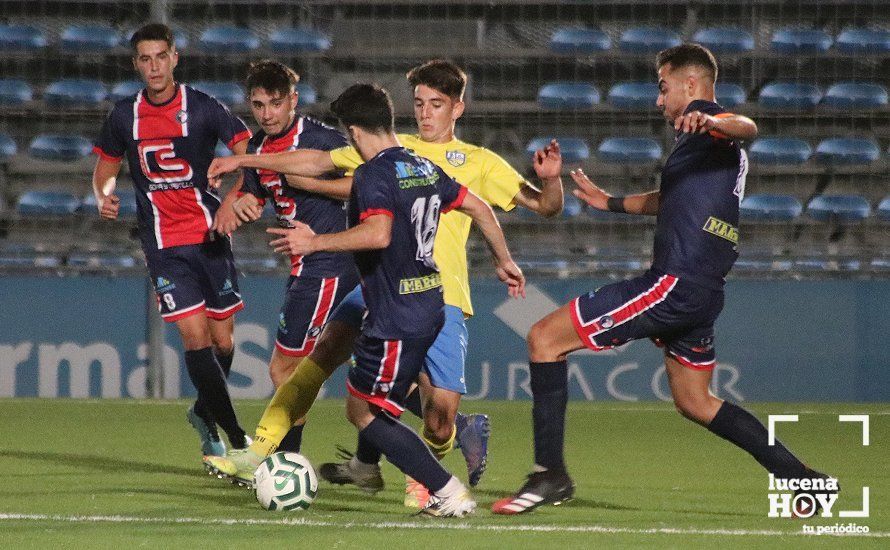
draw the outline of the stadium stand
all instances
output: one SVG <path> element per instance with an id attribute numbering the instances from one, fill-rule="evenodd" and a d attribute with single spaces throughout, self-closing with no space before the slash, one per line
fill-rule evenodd
<path id="1" fill-rule="evenodd" d="M 8 161 L 9 159 L 17 154 L 17 145 L 11 137 L 5 134 L 0 134 L 0 162 Z"/>
<path id="2" fill-rule="evenodd" d="M 611 87 L 608 93 L 608 102 L 618 109 L 637 110 L 654 110 L 658 92 L 657 84 L 650 82 L 622 82 Z"/>
<path id="3" fill-rule="evenodd" d="M 832 38 L 825 31 L 818 29 L 806 29 L 784 28 L 776 31 L 773 35 L 771 41 L 771 47 L 774 51 L 785 54 L 818 54 L 827 52 L 833 42 Z"/>
<path id="4" fill-rule="evenodd" d="M 577 163 L 586 160 L 590 157 L 590 150 L 588 145 L 583 138 L 573 137 L 558 136 L 554 138 L 559 141 L 564 162 L 570 163 Z M 529 160 L 535 151 L 548 145 L 553 137 L 536 137 L 530 141 L 526 147 Z"/>
<path id="5" fill-rule="evenodd" d="M 877 161 L 880 156 L 880 150 L 878 144 L 871 139 L 857 138 L 836 137 L 823 140 L 816 147 L 814 158 L 818 163 L 831 166 L 866 164 Z"/>
<path id="6" fill-rule="evenodd" d="M 715 89 L 715 94 L 718 103 L 725 108 L 732 108 L 745 103 L 747 100 L 747 95 L 743 87 L 734 83 L 717 82 Z"/>
<path id="7" fill-rule="evenodd" d="M 37 136 L 33 139 L 29 146 L 29 154 L 33 157 L 40 159 L 59 161 L 71 161 L 86 157 L 92 153 L 92 143 L 85 137 L 77 135 L 63 135 L 46 134 Z"/>
<path id="8" fill-rule="evenodd" d="M 759 104 L 765 108 L 781 110 L 801 110 L 815 108 L 822 99 L 822 93 L 818 86 L 811 84 L 795 82 L 772 82 L 762 88 L 759 97 Z"/>
<path id="9" fill-rule="evenodd" d="M 10 25 L 4 24 L 0 26 L 0 48 L 7 51 L 12 50 L 18 50 L 31 52 L 44 48 L 48 45 L 48 41 L 45 35 L 41 30 L 29 25 Z"/>
<path id="10" fill-rule="evenodd" d="M 61 33 L 61 50 L 77 52 L 86 52 L 107 53 L 107 50 L 117 47 L 121 42 L 121 37 L 118 31 L 109 25 L 101 24 L 93 24 L 89 25 L 73 25 L 68 27 Z"/>
<path id="11" fill-rule="evenodd" d="M 807 214 L 815 220 L 824 222 L 833 221 L 831 222 L 853 223 L 862 221 L 868 218 L 871 210 L 867 200 L 863 197 L 856 195 L 821 195 L 813 198 L 807 206 Z"/>
<path id="12" fill-rule="evenodd" d="M 880 84 L 861 82 L 840 82 L 832 85 L 826 92 L 822 100 L 822 104 L 832 108 L 844 110 L 857 109 L 865 109 L 882 107 L 888 105 L 888 90 Z"/>
<path id="13" fill-rule="evenodd" d="M 196 89 L 216 98 L 221 102 L 231 107 L 238 106 L 246 101 L 245 91 L 243 87 L 240 83 L 233 81 L 196 81 L 190 84 Z"/>
<path id="14" fill-rule="evenodd" d="M 21 196 L 16 206 L 16 212 L 22 216 L 66 216 L 75 214 L 80 206 L 81 202 L 77 197 L 70 193 L 59 191 L 28 191 Z"/>
<path id="15" fill-rule="evenodd" d="M 109 99 L 114 102 L 134 95 L 143 89 L 144 85 L 142 81 L 136 80 L 126 80 L 114 84 L 109 95 Z"/>
<path id="16" fill-rule="evenodd" d="M 0 79 L 0 105 L 20 105 L 29 102 L 33 99 L 33 91 L 30 85 L 21 79 Z"/>
<path id="17" fill-rule="evenodd" d="M 878 54 L 890 52 L 890 31 L 883 29 L 857 28 L 845 28 L 838 36 L 835 45 L 839 52 L 850 54 Z"/>
<path id="18" fill-rule="evenodd" d="M 609 50 L 612 46 L 610 37 L 605 33 L 597 29 L 587 28 L 559 28 L 552 35 L 549 44 L 550 50 L 556 53 L 565 54 L 587 54 Z"/>
<path id="19" fill-rule="evenodd" d="M 652 138 L 630 138 L 612 137 L 603 141 L 598 148 L 597 153 L 600 160 L 607 163 L 644 163 L 657 161 L 662 157 L 662 147 Z"/>
<path id="20" fill-rule="evenodd" d="M 205 51 L 215 53 L 243 53 L 257 50 L 260 46 L 260 40 L 252 31 L 248 29 L 230 26 L 217 26 L 206 29 L 202 34 L 199 41 L 200 45 Z"/>
<path id="21" fill-rule="evenodd" d="M 759 221 L 794 221 L 801 215 L 803 208 L 799 200 L 795 196 L 768 194 L 754 194 L 744 198 L 740 206 L 740 215 L 743 219 Z"/>
<path id="22" fill-rule="evenodd" d="M 540 106 L 545 109 L 566 110 L 590 108 L 600 102 L 600 93 L 593 84 L 578 82 L 556 82 L 546 84 L 540 89 L 537 99 Z"/>
<path id="23" fill-rule="evenodd" d="M 749 147 L 749 157 L 752 162 L 770 165 L 783 164 L 800 164 L 806 162 L 812 155 L 813 151 L 811 146 L 804 139 L 784 137 L 763 137 L 755 140 Z"/>
<path id="24" fill-rule="evenodd" d="M 107 93 L 106 86 L 97 80 L 79 79 L 66 79 L 51 83 L 43 92 L 43 98 L 47 105 L 58 107 L 97 107 L 106 99 Z"/>
<path id="25" fill-rule="evenodd" d="M 888 196 L 882 199 L 877 208 L 877 213 L 879 218 L 883 221 L 890 221 L 890 196 Z"/>
<path id="26" fill-rule="evenodd" d="M 661 50 L 667 48 L 677 45 L 681 43 L 680 37 L 676 32 L 669 29 L 658 27 L 635 27 L 625 30 L 621 35 L 619 43 L 619 48 L 623 51 L 630 53 L 656 53 Z"/>
<path id="27" fill-rule="evenodd" d="M 293 54 L 325 51 L 331 48 L 332 43 L 329 37 L 313 29 L 307 28 L 282 28 L 274 30 L 269 37 L 267 45 L 270 50 L 288 54 Z"/>
<path id="28" fill-rule="evenodd" d="M 724 54 L 734 54 L 748 52 L 754 49 L 754 38 L 748 31 L 739 28 L 723 27 L 713 27 L 711 28 L 698 29 L 692 37 L 692 41 L 702 44 L 711 50 L 715 55 Z"/>

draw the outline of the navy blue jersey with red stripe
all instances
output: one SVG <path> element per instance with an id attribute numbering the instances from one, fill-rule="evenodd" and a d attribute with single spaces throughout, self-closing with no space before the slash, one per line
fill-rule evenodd
<path id="1" fill-rule="evenodd" d="M 392 218 L 391 242 L 386 249 L 357 252 L 355 258 L 362 280 L 363 295 L 369 309 L 361 332 L 370 337 L 389 340 L 424 337 L 437 332 L 444 320 L 441 278 L 433 258 L 433 246 L 440 214 L 461 206 L 468 189 L 457 183 L 432 162 L 401 147 L 393 147 L 384 150 L 355 171 L 349 207 L 349 226 L 354 227 L 372 215 L 386 215 Z"/>
<path id="2" fill-rule="evenodd" d="M 663 273 L 668 273 L 713 289 L 722 289 L 727 274 L 738 257 L 739 219 L 739 204 L 743 196 L 747 166 L 747 157 L 737 142 L 715 132 L 701 134 L 678 133 L 675 145 L 662 170 L 654 250 L 653 268 Z M 687 107 L 686 112 L 699 111 L 714 116 L 724 114 L 725 110 L 715 103 L 697 99 Z"/>
<path id="3" fill-rule="evenodd" d="M 284 175 L 266 170 L 245 169 L 242 192 L 253 194 L 264 204 L 267 199 L 272 200 L 280 225 L 287 227 L 295 220 L 309 225 L 315 233 L 331 233 L 344 231 L 347 227 L 345 201 L 335 199 L 291 187 L 287 183 Z M 298 149 L 333 150 L 347 145 L 347 140 L 339 131 L 310 118 L 296 116 L 290 126 L 280 134 L 271 136 L 261 130 L 248 142 L 248 153 L 253 154 L 283 152 Z M 353 257 L 348 253 L 317 252 L 308 256 L 291 256 L 292 275 L 323 278 L 339 276 L 347 271 L 355 269 Z M 323 176 L 333 179 L 339 175 Z"/>
<path id="4" fill-rule="evenodd" d="M 104 123 L 94 149 L 103 159 L 117 161 L 126 156 L 136 192 L 140 236 L 144 247 L 152 250 L 206 242 L 212 239 L 209 229 L 220 202 L 219 196 L 208 187 L 207 174 L 218 140 L 230 147 L 252 135 L 243 122 L 214 98 L 183 84 L 177 84 L 174 96 L 162 104 L 152 104 L 143 91 L 116 103 Z"/>

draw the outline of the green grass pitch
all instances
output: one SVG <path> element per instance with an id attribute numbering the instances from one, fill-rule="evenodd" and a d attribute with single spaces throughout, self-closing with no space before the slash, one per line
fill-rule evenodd
<path id="1" fill-rule="evenodd" d="M 518 488 L 532 463 L 529 402 L 467 402 L 464 410 L 490 413 L 493 427 L 489 469 L 474 493 L 481 508 L 470 519 L 448 520 L 416 517 L 401 505 L 404 478 L 389 464 L 383 466 L 387 489 L 374 496 L 320 482 L 319 496 L 307 512 L 277 513 L 262 511 L 250 492 L 206 475 L 201 467 L 198 440 L 184 419 L 187 402 L 0 399 L 0 473 L 0 548 L 278 548 L 519 548 L 579 548 L 786 547 L 887 548 L 890 544 L 890 408 L 887 404 L 756 404 L 749 407 L 764 421 L 768 413 L 801 415 L 798 424 L 780 424 L 778 435 L 811 466 L 838 476 L 843 490 L 837 508 L 857 511 L 861 506 L 861 486 L 870 486 L 870 518 L 768 519 L 767 475 L 748 455 L 682 418 L 666 403 L 570 403 L 567 434 L 567 462 L 577 486 L 575 501 L 520 516 L 502 517 L 490 514 L 490 503 Z M 322 400 L 313 408 L 304 438 L 304 453 L 315 465 L 332 460 L 335 443 L 353 447 L 356 433 L 344 418 L 342 401 Z M 803 526 L 852 523 L 869 526 L 869 537 L 803 536 Z M 244 426 L 252 428 L 263 411 L 264 401 L 238 401 L 237 407 Z M 838 423 L 837 414 L 870 414 L 870 445 L 863 448 L 859 423 Z M 463 459 L 458 451 L 445 459 L 446 467 L 466 479 Z"/>

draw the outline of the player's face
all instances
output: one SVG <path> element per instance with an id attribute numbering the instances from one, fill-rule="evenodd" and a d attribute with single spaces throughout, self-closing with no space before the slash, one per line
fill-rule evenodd
<path id="1" fill-rule="evenodd" d="M 134 60 L 134 66 L 140 74 L 148 89 L 153 92 L 161 92 L 173 86 L 174 81 L 173 71 L 178 62 L 178 55 L 174 47 L 168 46 L 164 40 L 142 40 L 137 45 Z"/>
<path id="2" fill-rule="evenodd" d="M 289 126 L 293 119 L 298 99 L 295 90 L 285 96 L 279 92 L 271 94 L 263 88 L 253 88 L 250 93 L 250 102 L 253 115 L 256 121 L 268 135 L 276 135 L 281 133 Z"/>
<path id="3" fill-rule="evenodd" d="M 423 141 L 437 143 L 445 143 L 453 139 L 455 122 L 463 114 L 464 106 L 463 101 L 456 101 L 445 94 L 428 86 L 421 84 L 415 87 L 414 94 L 414 112 L 420 136 Z"/>
<path id="4" fill-rule="evenodd" d="M 669 63 L 658 69 L 659 84 L 659 93 L 656 104 L 669 124 L 673 125 L 676 118 L 682 115 L 691 100 L 691 92 L 692 86 L 686 72 L 680 70 L 674 71 Z"/>

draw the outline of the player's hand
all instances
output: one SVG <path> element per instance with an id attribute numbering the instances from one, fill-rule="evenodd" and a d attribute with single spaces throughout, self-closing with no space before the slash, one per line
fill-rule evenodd
<path id="1" fill-rule="evenodd" d="M 97 204 L 100 218 L 108 220 L 116 220 L 118 216 L 120 207 L 120 201 L 119 197 L 112 193 L 99 200 Z"/>
<path id="2" fill-rule="evenodd" d="M 232 211 L 239 221 L 239 223 L 249 223 L 259 220 L 262 215 L 263 208 L 256 196 L 249 194 L 244 194 L 235 201 L 232 206 Z"/>
<path id="3" fill-rule="evenodd" d="M 573 190 L 573 195 L 580 199 L 590 206 L 600 210 L 608 210 L 608 201 L 609 195 L 593 183 L 583 171 L 581 168 L 570 171 L 570 175 L 578 187 L 578 189 Z"/>
<path id="4" fill-rule="evenodd" d="M 224 207 L 218 209 L 214 218 L 211 230 L 216 232 L 221 235 L 229 235 L 239 227 L 242 225 L 242 222 L 231 208 Z"/>
<path id="5" fill-rule="evenodd" d="M 292 221 L 293 227 L 289 228 L 268 228 L 266 232 L 273 235 L 278 235 L 279 238 L 274 239 L 269 243 L 275 252 L 281 253 L 285 255 L 308 255 L 315 251 L 312 246 L 316 235 L 309 226 L 300 222 Z"/>
<path id="6" fill-rule="evenodd" d="M 233 172 L 241 168 L 240 163 L 236 155 L 226 157 L 215 157 L 209 166 L 207 176 L 209 185 L 214 189 L 218 189 L 222 183 L 222 175 Z"/>
<path id="7" fill-rule="evenodd" d="M 533 163 L 534 170 L 539 178 L 543 180 L 548 179 L 557 178 L 561 175 L 562 169 L 562 160 L 560 147 L 556 139 L 552 139 L 550 143 L 544 149 L 540 149 L 535 152 Z"/>
<path id="8" fill-rule="evenodd" d="M 498 278 L 508 286 L 508 294 L 514 298 L 520 297 L 525 298 L 525 278 L 520 268 L 516 265 L 514 261 L 510 260 L 497 266 L 496 271 Z"/>
<path id="9" fill-rule="evenodd" d="M 694 111 L 676 118 L 674 125 L 674 129 L 686 133 L 692 133 L 703 134 L 716 129 L 719 119 L 705 113 L 698 111 Z"/>

